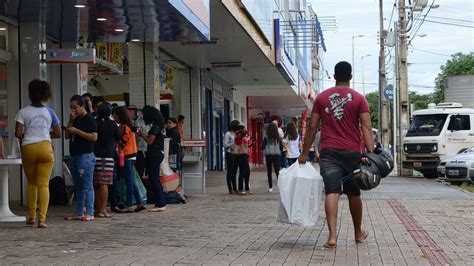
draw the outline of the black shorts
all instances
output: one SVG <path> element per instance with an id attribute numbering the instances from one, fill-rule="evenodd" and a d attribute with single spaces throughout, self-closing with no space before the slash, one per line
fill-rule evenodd
<path id="1" fill-rule="evenodd" d="M 325 149 L 320 152 L 320 171 L 324 182 L 326 195 L 331 193 L 335 193 L 358 196 L 361 194 L 360 190 L 354 182 L 350 178 L 350 174 L 358 167 L 361 156 L 360 153 L 351 151 L 334 149 Z"/>

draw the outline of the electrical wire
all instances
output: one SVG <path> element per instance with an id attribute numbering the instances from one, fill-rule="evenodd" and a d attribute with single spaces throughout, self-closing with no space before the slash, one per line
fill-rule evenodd
<path id="1" fill-rule="evenodd" d="M 420 49 L 417 49 L 412 47 L 411 49 L 417 51 L 428 53 L 442 56 L 451 57 L 451 55 L 443 54 L 429 51 Z"/>
<path id="2" fill-rule="evenodd" d="M 440 19 L 444 20 L 448 20 L 461 22 L 474 23 L 474 21 L 472 20 L 468 20 L 453 18 L 442 17 L 436 16 L 428 16 L 428 18 Z"/>
<path id="3" fill-rule="evenodd" d="M 397 5 L 397 0 L 394 1 L 396 2 L 394 2 L 392 10 L 390 19 L 388 25 L 388 29 L 386 30 L 390 29 L 394 13 L 395 10 Z"/>
<path id="4" fill-rule="evenodd" d="M 424 20 L 424 21 L 432 23 L 447 25 L 461 27 L 470 28 L 474 28 L 474 26 L 465 25 L 452 23 L 444 22 L 429 20 Z"/>
<path id="5" fill-rule="evenodd" d="M 435 0 L 433 0 L 432 3 L 424 16 L 420 24 L 419 23 L 419 27 L 417 28 L 412 36 L 413 36 L 410 40 L 407 45 L 409 46 L 413 40 L 416 36 L 417 33 L 423 24 L 425 20 L 427 15 L 428 15 L 432 8 L 435 2 Z"/>

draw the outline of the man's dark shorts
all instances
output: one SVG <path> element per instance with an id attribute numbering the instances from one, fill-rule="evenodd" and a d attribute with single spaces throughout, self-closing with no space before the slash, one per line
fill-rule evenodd
<path id="1" fill-rule="evenodd" d="M 353 170 L 357 168 L 361 157 L 360 153 L 351 151 L 334 149 L 323 149 L 320 154 L 320 171 L 324 182 L 326 195 L 331 193 L 335 193 L 358 196 L 361 194 L 360 190 L 357 186 L 349 177 Z"/>

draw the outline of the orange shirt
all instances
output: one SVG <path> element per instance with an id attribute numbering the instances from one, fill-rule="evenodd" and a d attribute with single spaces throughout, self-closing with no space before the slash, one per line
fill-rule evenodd
<path id="1" fill-rule="evenodd" d="M 181 140 L 185 139 L 184 131 L 183 126 L 183 124 L 178 122 L 178 125 L 177 126 L 180 133 Z"/>
<path id="2" fill-rule="evenodd" d="M 120 128 L 121 140 L 120 147 L 122 150 L 126 159 L 131 159 L 136 157 L 137 151 L 137 146 L 135 133 L 128 126 L 124 125 L 120 125 L 119 130 Z"/>

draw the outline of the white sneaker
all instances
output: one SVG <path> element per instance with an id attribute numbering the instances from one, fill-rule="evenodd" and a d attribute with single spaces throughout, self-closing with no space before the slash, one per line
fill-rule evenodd
<path id="1" fill-rule="evenodd" d="M 269 191 L 271 193 L 273 193 L 273 188 L 269 188 L 268 192 Z"/>

